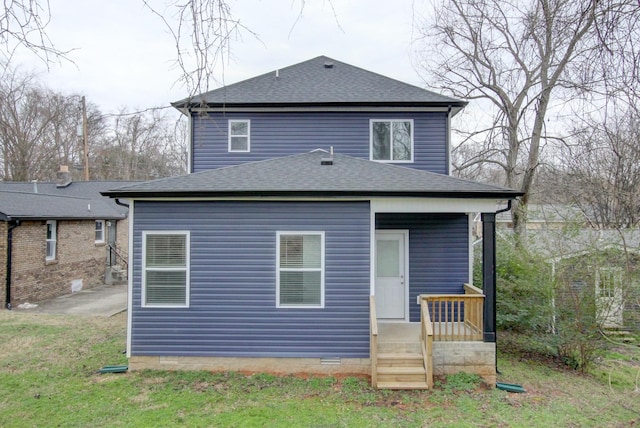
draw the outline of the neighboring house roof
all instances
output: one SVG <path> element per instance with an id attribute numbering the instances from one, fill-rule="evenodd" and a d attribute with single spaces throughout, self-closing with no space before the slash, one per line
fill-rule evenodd
<path id="1" fill-rule="evenodd" d="M 0 181 L 0 220 L 18 219 L 27 220 L 39 220 L 49 219 L 53 220 L 68 219 L 119 219 L 126 218 L 127 208 L 116 204 L 115 201 L 103 197 L 99 192 L 118 186 L 136 183 L 128 181 L 98 181 L 74 182 L 59 188 L 56 183 L 10 182 Z"/>
<path id="2" fill-rule="evenodd" d="M 539 223 L 544 224 L 577 222 L 586 223 L 588 219 L 584 212 L 579 208 L 574 206 L 562 204 L 528 204 L 527 209 L 527 223 Z M 496 222 L 503 223 L 509 223 L 513 222 L 511 210 L 496 215 Z"/>
<path id="3" fill-rule="evenodd" d="M 429 106 L 453 107 L 457 110 L 465 106 L 466 102 L 445 96 L 323 56 L 321 56 L 291 66 L 172 103 L 177 108 L 210 106 L 208 107 L 291 105 L 353 105 L 364 106 L 371 105 L 424 107 Z"/>
<path id="4" fill-rule="evenodd" d="M 332 156 L 323 150 L 315 150 L 309 153 L 276 158 L 210 170 L 183 176 L 155 180 L 102 192 L 104 196 L 139 198 L 160 196 L 165 197 L 240 197 L 244 196 L 325 197 L 375 197 L 386 196 L 486 198 L 512 199 L 522 194 L 513 190 L 405 167 L 336 154 Z M 332 165 L 322 164 L 331 157 Z"/>
<path id="5" fill-rule="evenodd" d="M 640 229 L 595 229 L 583 228 L 576 230 L 569 230 L 549 229 L 529 231 L 527 239 L 532 248 L 546 258 L 553 262 L 610 249 L 617 249 L 640 254 Z M 511 230 L 500 233 L 512 234 Z"/>

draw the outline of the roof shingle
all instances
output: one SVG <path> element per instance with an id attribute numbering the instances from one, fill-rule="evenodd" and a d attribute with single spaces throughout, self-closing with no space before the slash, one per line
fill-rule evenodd
<path id="1" fill-rule="evenodd" d="M 0 219 L 104 219 L 121 219 L 126 217 L 127 209 L 102 196 L 100 192 L 117 186 L 133 184 L 135 182 L 121 181 L 100 181 L 74 182 L 64 187 L 57 187 L 56 183 L 48 182 L 6 182 L 0 181 Z"/>
<path id="2" fill-rule="evenodd" d="M 252 78 L 173 103 L 173 107 L 180 108 L 204 104 L 210 106 L 251 105 L 288 105 L 297 104 L 332 105 L 339 104 L 364 105 L 370 104 L 387 105 L 419 105 L 463 107 L 466 102 L 445 96 L 369 71 L 323 56 L 319 57 Z"/>
<path id="3" fill-rule="evenodd" d="M 205 171 L 183 176 L 155 180 L 104 192 L 105 196 L 120 197 L 197 197 L 248 196 L 282 196 L 286 197 L 305 196 L 327 197 L 346 196 L 372 197 L 377 196 L 464 197 L 512 198 L 521 194 L 513 190 L 395 165 L 386 164 L 339 154 L 332 155 L 332 165 L 323 165 L 322 160 L 331 157 L 325 150 L 315 150 L 309 153 L 276 158 Z"/>

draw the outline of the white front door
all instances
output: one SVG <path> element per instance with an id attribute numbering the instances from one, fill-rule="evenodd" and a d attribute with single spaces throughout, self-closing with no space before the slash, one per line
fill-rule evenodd
<path id="1" fill-rule="evenodd" d="M 407 320 L 407 290 L 406 269 L 407 253 L 408 231 L 389 230 L 389 231 L 376 231 L 375 280 L 375 295 L 377 318 L 391 320 Z"/>

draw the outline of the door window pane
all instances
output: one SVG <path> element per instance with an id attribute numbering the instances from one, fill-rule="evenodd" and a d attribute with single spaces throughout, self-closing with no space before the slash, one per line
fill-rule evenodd
<path id="1" fill-rule="evenodd" d="M 399 241 L 395 240 L 377 240 L 376 263 L 377 277 L 398 277 L 400 268 L 399 263 Z"/>

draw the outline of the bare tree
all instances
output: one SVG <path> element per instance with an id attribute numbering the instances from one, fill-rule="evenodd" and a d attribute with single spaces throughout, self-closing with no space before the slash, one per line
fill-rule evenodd
<path id="1" fill-rule="evenodd" d="M 420 31 L 426 47 L 421 64 L 432 80 L 456 97 L 483 100 L 494 112 L 494 124 L 483 133 L 487 149 L 484 160 L 499 166 L 504 172 L 506 185 L 524 192 L 524 196 L 513 208 L 514 230 L 523 238 L 526 228 L 527 208 L 544 144 L 553 140 L 553 134 L 561 132 L 560 127 L 549 123 L 551 113 L 558 110 L 576 94 L 589 90 L 589 85 L 601 87 L 603 76 L 592 73 L 591 61 L 602 47 L 598 23 L 607 21 L 613 9 L 620 8 L 633 9 L 639 6 L 632 0 L 611 1 L 575 0 L 447 0 L 436 4 L 433 20 L 421 24 Z M 480 140 L 477 134 L 473 140 Z"/>
<path id="2" fill-rule="evenodd" d="M 107 179 L 141 180 L 163 177 L 184 173 L 186 168 L 181 161 L 186 150 L 185 146 L 186 140 L 178 140 L 172 120 L 157 110 L 129 114 L 124 110 L 115 117 L 108 135 L 94 152 L 91 160 L 93 177 Z"/>
<path id="3" fill-rule="evenodd" d="M 48 0 L 12 0 L 3 2 L 3 6 L 0 10 L 0 47 L 0 55 L 3 55 L 5 64 L 9 63 L 14 53 L 18 47 L 24 47 L 33 53 L 46 63 L 59 58 L 67 59 L 68 51 L 58 49 L 49 38 L 46 30 L 51 18 L 50 4 Z"/>
<path id="4" fill-rule="evenodd" d="M 6 69 L 4 79 L 0 81 L 0 141 L 2 149 L 0 156 L 2 167 L 0 179 L 21 181 L 34 179 L 41 180 L 55 179 L 59 165 L 79 166 L 80 162 L 81 141 L 77 130 L 82 121 L 79 108 L 80 95 L 65 95 L 54 91 L 44 86 L 31 74 L 24 74 L 18 71 Z M 90 143 L 100 140 L 105 130 L 103 116 L 94 104 L 89 104 L 88 134 Z"/>
<path id="5" fill-rule="evenodd" d="M 0 90 L 0 98 L 2 105 L 0 112 L 0 140 L 2 144 L 3 178 L 7 180 L 25 181 L 32 179 L 43 179 L 46 175 L 47 161 L 53 157 L 54 151 L 45 138 L 48 129 L 53 119 L 50 109 L 47 91 L 41 87 L 33 80 L 33 76 L 12 74 L 9 79 L 1 81 Z"/>
<path id="6" fill-rule="evenodd" d="M 219 67 L 223 67 L 231 52 L 231 43 L 244 33 L 256 34 L 243 25 L 239 19 L 234 16 L 228 1 L 224 0 L 201 0 L 171 1 L 166 9 L 161 10 L 149 0 L 143 0 L 144 5 L 153 13 L 160 18 L 170 32 L 174 40 L 176 52 L 176 63 L 181 75 L 179 81 L 184 84 L 191 95 L 207 91 L 211 79 L 215 77 L 215 73 Z"/>
<path id="7" fill-rule="evenodd" d="M 596 227 L 621 229 L 639 227 L 640 221 L 640 116 L 632 110 L 625 114 L 610 117 L 603 121 L 590 119 L 580 133 L 568 140 L 566 145 L 562 148 L 560 158 L 562 162 L 556 173 L 556 185 L 562 188 L 569 202 L 580 208 Z"/>

